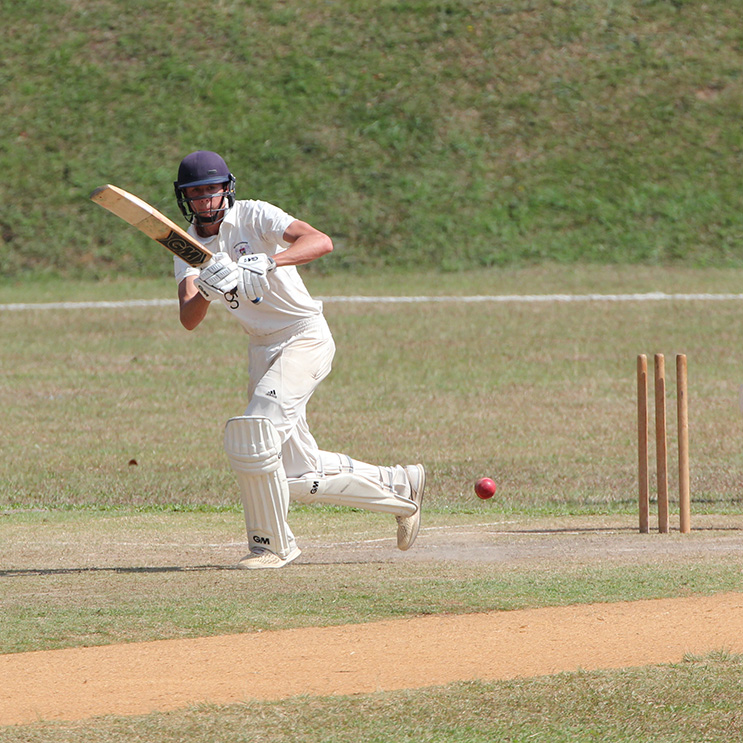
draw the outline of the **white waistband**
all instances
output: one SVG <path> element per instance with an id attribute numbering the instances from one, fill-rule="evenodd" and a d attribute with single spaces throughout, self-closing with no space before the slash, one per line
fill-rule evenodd
<path id="1" fill-rule="evenodd" d="M 327 329 L 327 323 L 323 315 L 319 314 L 301 320 L 277 331 L 267 334 L 258 336 L 254 335 L 249 336 L 251 344 L 265 346 L 286 340 L 294 336 L 315 328 L 320 329 Z"/>

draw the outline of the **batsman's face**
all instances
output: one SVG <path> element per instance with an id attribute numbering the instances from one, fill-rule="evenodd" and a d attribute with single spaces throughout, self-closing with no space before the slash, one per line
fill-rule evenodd
<path id="1" fill-rule="evenodd" d="M 199 221 L 203 223 L 213 222 L 222 213 L 226 191 L 223 184 L 213 184 L 209 185 L 197 186 L 184 189 L 184 193 Z"/>

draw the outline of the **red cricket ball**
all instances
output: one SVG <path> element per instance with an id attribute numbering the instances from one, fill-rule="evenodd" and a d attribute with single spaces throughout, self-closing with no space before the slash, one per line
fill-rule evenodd
<path id="1" fill-rule="evenodd" d="M 475 492 L 478 497 L 484 500 L 491 498 L 496 493 L 496 483 L 490 478 L 485 477 L 478 480 L 475 484 Z"/>

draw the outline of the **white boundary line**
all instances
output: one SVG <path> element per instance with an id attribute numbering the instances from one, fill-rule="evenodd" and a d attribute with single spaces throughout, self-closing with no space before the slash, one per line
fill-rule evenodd
<path id="1" fill-rule="evenodd" d="M 743 301 L 743 294 L 722 293 L 718 294 L 667 293 L 655 292 L 638 294 L 590 294 L 576 295 L 572 294 L 461 296 L 321 296 L 316 298 L 326 303 L 396 304 L 429 303 L 526 303 L 625 302 L 701 301 Z M 155 307 L 177 305 L 177 299 L 154 299 L 148 300 L 94 301 L 42 303 L 22 303 L 0 304 L 0 311 L 56 310 L 125 308 L 132 307 Z"/>
<path id="2" fill-rule="evenodd" d="M 67 302 L 45 303 L 30 303 L 0 304 L 0 311 L 50 310 L 108 308 L 148 307 L 177 305 L 177 299 L 156 299 L 154 300 L 137 300 L 103 301 Z"/>
<path id="3" fill-rule="evenodd" d="M 588 294 L 582 295 L 560 294 L 538 295 L 440 296 L 391 297 L 387 296 L 345 296 L 319 297 L 323 302 L 384 303 L 436 303 L 459 302 L 465 303 L 480 302 L 503 303 L 557 303 L 580 302 L 613 302 L 644 301 L 743 300 L 743 294 L 682 294 L 647 293 L 643 294 Z"/>

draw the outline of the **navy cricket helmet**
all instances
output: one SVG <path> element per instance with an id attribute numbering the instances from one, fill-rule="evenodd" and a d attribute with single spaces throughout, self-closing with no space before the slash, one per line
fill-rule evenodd
<path id="1" fill-rule="evenodd" d="M 235 177 L 230 171 L 225 161 L 219 154 L 209 151 L 196 151 L 186 156 L 179 165 L 177 180 L 173 183 L 179 209 L 190 224 L 194 221 L 212 224 L 221 220 L 228 209 L 232 207 L 235 201 Z M 198 217 L 192 208 L 190 201 L 182 190 L 186 188 L 213 184 L 225 184 L 225 190 L 221 192 L 226 199 L 227 205 L 222 204 L 218 209 L 214 210 L 206 217 Z"/>

